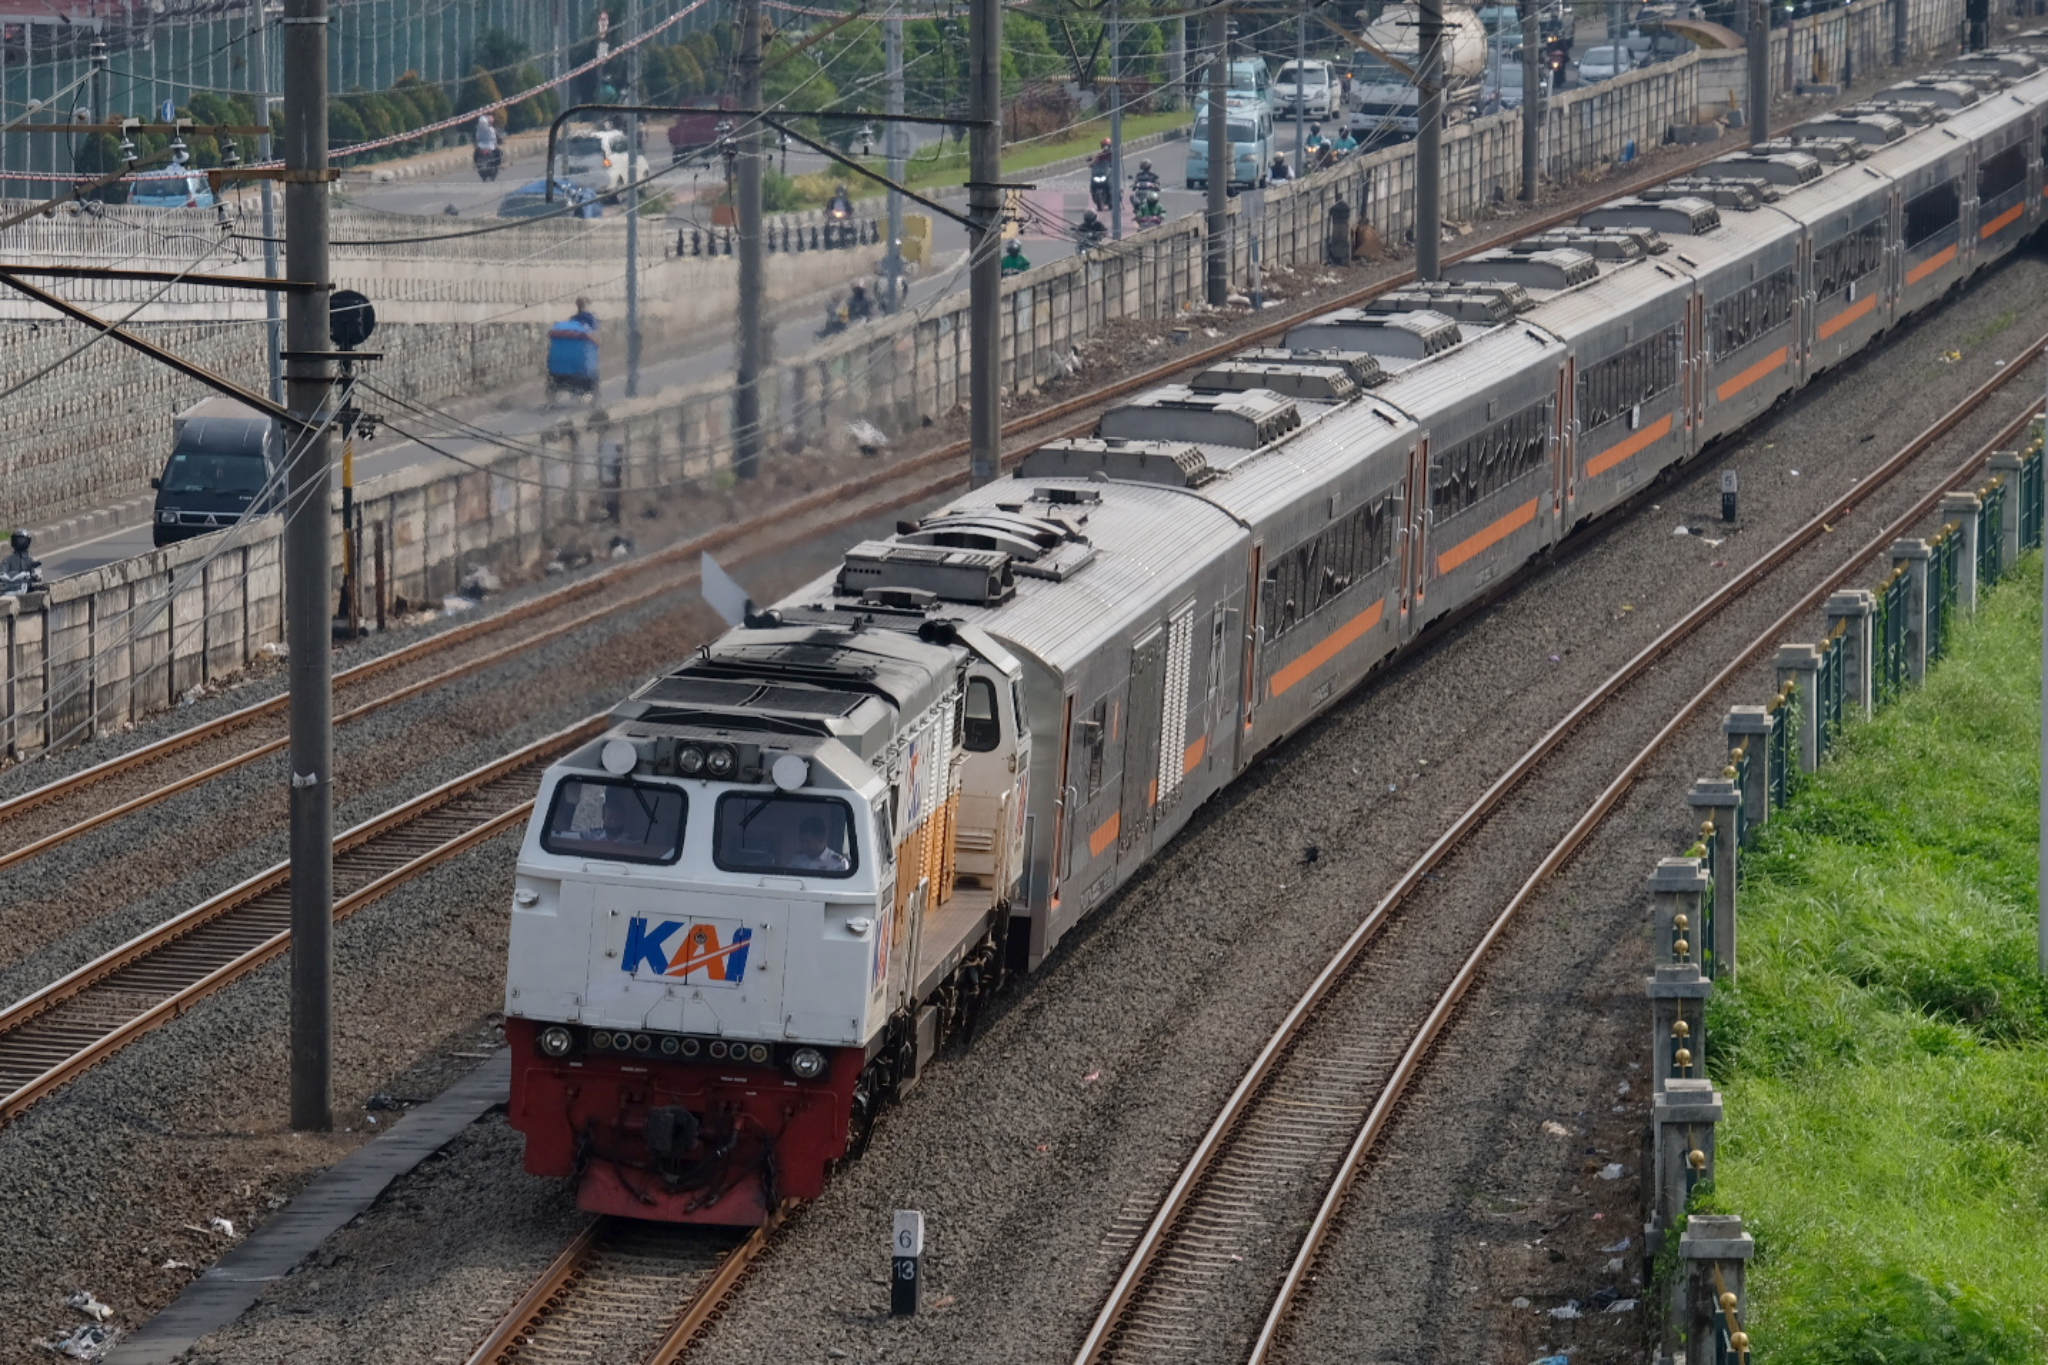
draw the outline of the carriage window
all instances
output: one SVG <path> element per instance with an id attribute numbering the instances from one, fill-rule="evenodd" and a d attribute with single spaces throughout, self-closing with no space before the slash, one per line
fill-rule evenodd
<path id="1" fill-rule="evenodd" d="M 1955 224 L 1959 217 L 1959 195 L 1956 181 L 1948 181 L 1909 201 L 1905 207 L 1904 239 L 1907 247 L 1915 247 Z"/>
<path id="2" fill-rule="evenodd" d="M 1391 562 L 1397 525 L 1398 500 L 1391 491 L 1342 515 L 1317 535 L 1271 560 L 1261 584 L 1260 616 L 1268 639 L 1277 639 L 1372 572 Z"/>
<path id="3" fill-rule="evenodd" d="M 557 784 L 541 839 L 545 851 L 562 856 L 597 858 L 616 861 L 667 864 L 675 862 L 680 855 L 686 800 L 681 789 L 611 780 L 571 778 Z"/>
<path id="4" fill-rule="evenodd" d="M 966 695 L 964 730 L 964 742 L 966 749 L 972 752 L 988 752 L 998 748 L 1001 732 L 996 710 L 996 692 L 989 679 L 977 677 L 969 680 Z"/>
<path id="5" fill-rule="evenodd" d="M 735 872 L 778 873 L 833 877 L 850 876 L 858 867 L 858 851 L 848 803 L 836 798 L 802 796 L 773 790 L 762 792 L 733 792 L 719 797 L 713 860 L 720 869 Z"/>
<path id="6" fill-rule="evenodd" d="M 1678 376 L 1679 328 L 1667 329 L 1583 370 L 1579 376 L 1578 403 L 1580 430 L 1589 432 L 1676 387 Z"/>
<path id="7" fill-rule="evenodd" d="M 1760 337 L 1790 321 L 1795 293 L 1794 270 L 1788 266 L 1715 303 L 1709 311 L 1708 331 L 1716 358 L 1725 357 Z"/>
<path id="8" fill-rule="evenodd" d="M 1545 464 L 1552 422 L 1550 402 L 1545 400 L 1514 414 L 1475 435 L 1432 456 L 1431 504 L 1441 519 L 1455 515 Z"/>
<path id="9" fill-rule="evenodd" d="M 1980 200 L 1988 200 L 2007 192 L 2025 181 L 2027 171 L 2023 145 L 2014 145 L 1984 161 L 1978 169 L 1978 196 Z"/>
<path id="10" fill-rule="evenodd" d="M 1085 798 L 1092 798 L 1102 789 L 1104 778 L 1105 754 L 1107 742 L 1108 699 L 1097 702 L 1085 724 L 1084 742 L 1087 757 Z"/>
<path id="11" fill-rule="evenodd" d="M 1817 299 L 1828 299 L 1877 270 L 1882 262 L 1883 248 L 1883 223 L 1873 221 L 1816 249 L 1814 256 L 1814 291 Z"/>

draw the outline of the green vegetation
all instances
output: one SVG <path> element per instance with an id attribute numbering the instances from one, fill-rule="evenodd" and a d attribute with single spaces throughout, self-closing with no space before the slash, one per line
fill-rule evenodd
<path id="1" fill-rule="evenodd" d="M 1728 1104 L 1711 1206 L 1743 1215 L 1758 1241 L 1751 1333 L 1763 1359 L 1828 1365 L 2010 1365 L 2048 1360 L 2048 986 L 2036 968 L 2035 910 L 2040 720 L 2041 558 L 2034 555 L 1985 600 L 1924 687 L 1845 735 L 1832 760 L 1744 853 L 1739 985 L 1715 992 L 1708 1017 L 1709 1063 Z"/>

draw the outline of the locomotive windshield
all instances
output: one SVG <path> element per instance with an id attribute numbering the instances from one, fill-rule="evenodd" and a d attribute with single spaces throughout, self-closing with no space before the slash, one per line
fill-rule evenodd
<path id="1" fill-rule="evenodd" d="M 685 796 L 678 788 L 595 778 L 573 778 L 562 781 L 556 788 L 542 838 L 542 847 L 557 855 L 634 862 L 667 864 L 676 862 L 682 849 Z"/>
<path id="2" fill-rule="evenodd" d="M 847 877 L 857 869 L 858 855 L 849 806 L 840 799 L 795 795 L 775 790 L 764 792 L 734 792 L 719 798 L 713 860 L 720 869 L 737 872 L 792 873 L 810 876 Z"/>

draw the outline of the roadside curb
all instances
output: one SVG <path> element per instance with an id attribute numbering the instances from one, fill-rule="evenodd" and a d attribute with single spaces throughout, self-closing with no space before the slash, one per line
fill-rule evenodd
<path id="1" fill-rule="evenodd" d="M 355 179 L 379 184 L 440 174 L 473 166 L 473 147 L 465 144 L 422 153 L 393 163 L 371 163 L 344 171 L 344 180 Z M 546 132 L 523 132 L 506 136 L 500 141 L 508 161 L 526 153 L 538 152 L 546 147 Z"/>
<path id="2" fill-rule="evenodd" d="M 1038 179 L 1050 178 L 1084 168 L 1093 160 L 1093 154 L 1085 154 L 1039 165 L 1018 173 L 1019 177 Z M 1175 128 L 1133 139 L 1125 143 L 1123 149 L 1126 155 L 1170 142 L 1184 139 L 1188 130 L 1184 128 Z M 936 192 L 926 191 L 928 197 L 944 201 L 963 192 L 949 187 Z M 887 195 L 883 192 L 864 196 L 857 202 L 857 206 L 871 202 L 877 205 L 885 203 Z"/>
<path id="3" fill-rule="evenodd" d="M 118 502 L 97 508 L 47 526 L 27 528 L 35 543 L 44 546 L 47 554 L 51 549 L 70 548 L 104 533 L 148 524 L 147 511 L 154 503 L 154 492 L 133 496 Z"/>

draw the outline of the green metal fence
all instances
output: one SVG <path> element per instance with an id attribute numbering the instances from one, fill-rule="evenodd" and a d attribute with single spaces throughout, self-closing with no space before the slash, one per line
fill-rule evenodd
<path id="1" fill-rule="evenodd" d="M 1981 507 L 1977 553 L 1977 573 L 1980 592 L 1994 585 L 2003 575 L 2005 569 L 2003 532 L 2007 489 L 2004 477 L 1994 477 L 1979 492 Z"/>
<path id="2" fill-rule="evenodd" d="M 1822 759 L 1828 753 L 1841 725 L 1845 698 L 1845 643 L 1847 635 L 1847 620 L 1838 620 L 1826 639 L 1820 653 L 1820 665 L 1815 682 L 1816 696 L 1810 700 L 1816 709 L 1817 752 Z"/>
<path id="3" fill-rule="evenodd" d="M 1791 773 L 1795 760 L 1792 750 L 1792 736 L 1796 719 L 1795 703 L 1796 685 L 1788 680 L 1768 707 L 1771 726 L 1765 750 L 1767 764 L 1766 783 L 1771 809 L 1781 808 L 1791 796 L 1793 786 Z"/>
<path id="4" fill-rule="evenodd" d="M 1930 666 L 1943 657 L 1958 599 L 1961 535 L 1956 523 L 1948 523 L 1930 543 L 1927 577 L 1925 623 L 1927 642 L 1926 659 Z"/>
<path id="5" fill-rule="evenodd" d="M 2023 550 L 2039 547 L 2042 542 L 2043 510 L 2043 455 L 2040 446 L 2025 453 L 2019 475 L 2020 521 L 2019 547 Z"/>
<path id="6" fill-rule="evenodd" d="M 1877 592 L 1877 619 L 1873 644 L 1874 662 L 1874 701 L 1880 706 L 1895 700 L 1904 685 L 1907 674 L 1907 603 L 1909 588 L 1907 569 L 1902 565 L 1896 567 Z"/>

